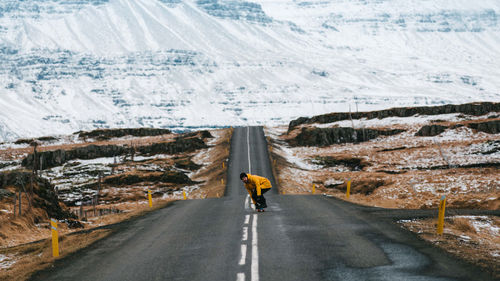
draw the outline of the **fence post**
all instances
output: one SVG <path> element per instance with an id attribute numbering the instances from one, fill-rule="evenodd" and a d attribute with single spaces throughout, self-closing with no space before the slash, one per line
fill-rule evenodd
<path id="1" fill-rule="evenodd" d="M 446 203 L 446 196 L 443 195 L 441 198 L 439 206 L 438 220 L 437 229 L 437 234 L 441 235 L 443 234 L 444 226 L 445 207 Z"/>
<path id="2" fill-rule="evenodd" d="M 347 187 L 346 194 L 347 199 L 349 199 L 350 195 L 351 182 L 351 178 L 349 178 L 347 183 Z"/>
<path id="3" fill-rule="evenodd" d="M 15 193 L 14 194 L 14 207 L 13 212 L 15 218 L 16 215 L 17 200 L 17 197 Z"/>
<path id="4" fill-rule="evenodd" d="M 52 238 L 52 243 L 53 257 L 58 257 L 59 255 L 59 250 L 58 237 L 57 222 L 56 220 L 51 218 L 51 222 Z"/>
<path id="5" fill-rule="evenodd" d="M 29 210 L 31 210 L 31 199 L 30 195 L 26 190 L 24 184 L 24 183 L 25 182 L 21 181 L 22 188 L 27 197 Z"/>
<path id="6" fill-rule="evenodd" d="M 79 217 L 81 220 L 83 217 L 83 201 L 80 201 Z"/>
<path id="7" fill-rule="evenodd" d="M 21 196 L 22 194 L 20 189 L 18 193 L 19 197 L 18 199 L 19 203 L 19 209 L 18 213 L 20 217 L 22 214 L 22 198 Z"/>
<path id="8" fill-rule="evenodd" d="M 43 155 L 44 154 L 40 155 L 40 164 L 39 171 L 40 177 L 42 176 L 43 164 Z"/>

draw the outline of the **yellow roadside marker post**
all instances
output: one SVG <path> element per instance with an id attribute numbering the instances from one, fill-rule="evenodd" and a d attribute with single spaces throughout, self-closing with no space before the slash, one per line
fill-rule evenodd
<path id="1" fill-rule="evenodd" d="M 154 206 L 152 204 L 152 197 L 151 190 L 148 189 L 148 195 L 149 207 L 150 207 Z"/>
<path id="2" fill-rule="evenodd" d="M 186 200 L 187 198 L 185 190 L 183 190 L 183 200 Z"/>
<path id="3" fill-rule="evenodd" d="M 438 222 L 437 227 L 437 233 L 438 235 L 442 235 L 443 234 L 444 226 L 445 207 L 446 203 L 446 196 L 443 195 L 441 198 L 439 206 Z"/>
<path id="4" fill-rule="evenodd" d="M 315 194 L 315 185 L 313 182 L 312 189 L 312 194 Z"/>
<path id="5" fill-rule="evenodd" d="M 224 179 L 222 177 L 221 182 L 221 184 L 224 185 Z"/>
<path id="6" fill-rule="evenodd" d="M 59 255 L 58 235 L 57 225 L 57 221 L 56 220 L 51 218 L 50 224 L 51 222 L 52 240 L 52 247 L 53 257 L 58 257 Z"/>
<path id="7" fill-rule="evenodd" d="M 351 178 L 349 178 L 347 183 L 347 187 L 346 194 L 347 199 L 349 199 L 350 195 L 351 182 Z"/>
<path id="8" fill-rule="evenodd" d="M 224 170 L 225 166 L 225 163 L 223 161 L 222 163 L 222 167 Z"/>

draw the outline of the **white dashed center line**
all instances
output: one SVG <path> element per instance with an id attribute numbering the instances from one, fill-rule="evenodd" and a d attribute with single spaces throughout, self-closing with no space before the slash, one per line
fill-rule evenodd
<path id="1" fill-rule="evenodd" d="M 246 261 L 247 246 L 246 244 L 242 244 L 241 247 L 241 257 L 239 263 L 239 265 L 245 265 Z"/>
<path id="2" fill-rule="evenodd" d="M 243 227 L 243 234 L 242 241 L 247 241 L 248 237 L 248 227 Z"/>
<path id="3" fill-rule="evenodd" d="M 245 274 L 243 273 L 239 273 L 238 272 L 236 281 L 245 281 Z"/>

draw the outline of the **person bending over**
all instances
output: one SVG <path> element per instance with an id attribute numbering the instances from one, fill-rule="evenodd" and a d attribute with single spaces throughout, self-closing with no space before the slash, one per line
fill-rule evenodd
<path id="1" fill-rule="evenodd" d="M 263 194 L 271 189 L 271 182 L 267 178 L 255 175 L 248 174 L 244 173 L 240 173 L 240 178 L 243 182 L 246 189 L 250 195 L 255 206 L 258 212 L 264 212 L 264 208 L 267 208 L 266 200 L 263 195 Z"/>

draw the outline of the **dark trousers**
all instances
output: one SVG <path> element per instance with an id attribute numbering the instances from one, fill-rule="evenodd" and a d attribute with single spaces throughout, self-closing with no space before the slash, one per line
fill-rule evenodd
<path id="1" fill-rule="evenodd" d="M 261 189 L 261 196 L 257 196 L 257 192 L 255 188 L 252 192 L 252 199 L 254 200 L 256 209 L 262 209 L 267 207 L 266 200 L 263 195 L 265 193 L 271 189 L 270 188 L 266 189 Z"/>

